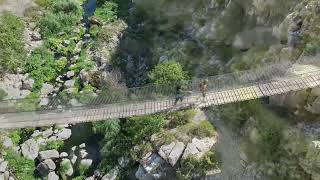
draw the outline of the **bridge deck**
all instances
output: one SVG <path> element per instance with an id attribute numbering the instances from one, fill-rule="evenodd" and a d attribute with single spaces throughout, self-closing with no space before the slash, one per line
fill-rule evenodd
<path id="1" fill-rule="evenodd" d="M 186 96 L 182 103 L 180 101 L 176 106 L 174 103 L 174 99 L 170 98 L 153 101 L 147 101 L 136 103 L 124 103 L 104 105 L 89 108 L 87 107 L 80 107 L 67 110 L 58 110 L 35 112 L 7 113 L 0 115 L 0 128 L 6 129 L 17 128 L 47 126 L 58 124 L 70 124 L 103 120 L 115 118 L 122 118 L 134 116 L 145 115 L 168 111 L 174 111 L 182 108 L 195 106 L 200 108 L 207 107 L 214 105 L 219 105 L 250 100 L 287 93 L 291 91 L 296 91 L 316 87 L 320 85 L 320 71 L 316 71 L 302 75 L 279 79 L 269 82 L 245 87 L 219 91 L 209 91 L 204 101 L 199 93 L 192 93 L 188 96 Z"/>

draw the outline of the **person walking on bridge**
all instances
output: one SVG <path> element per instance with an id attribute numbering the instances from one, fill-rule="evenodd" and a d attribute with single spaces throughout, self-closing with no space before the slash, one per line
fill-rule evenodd
<path id="1" fill-rule="evenodd" d="M 199 88 L 201 93 L 202 93 L 203 101 L 205 100 L 206 95 L 208 91 L 208 80 L 207 79 L 205 80 L 199 84 Z"/>
<path id="2" fill-rule="evenodd" d="M 177 85 L 175 93 L 175 104 L 174 102 L 175 105 L 179 102 L 177 101 L 181 101 L 182 102 L 184 98 L 184 91 L 183 93 L 181 85 Z"/>

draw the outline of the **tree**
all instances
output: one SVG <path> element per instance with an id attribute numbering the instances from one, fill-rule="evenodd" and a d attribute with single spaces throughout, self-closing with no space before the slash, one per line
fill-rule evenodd
<path id="1" fill-rule="evenodd" d="M 179 63 L 175 61 L 169 61 L 167 62 L 161 63 L 155 66 L 155 68 L 150 72 L 149 73 L 149 77 L 152 83 L 159 84 L 172 84 L 180 81 L 187 80 L 188 78 L 187 74 L 183 69 L 180 63 Z"/>

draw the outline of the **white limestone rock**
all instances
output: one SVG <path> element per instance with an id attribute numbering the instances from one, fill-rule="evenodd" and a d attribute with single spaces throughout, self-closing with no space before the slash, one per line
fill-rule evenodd
<path id="1" fill-rule="evenodd" d="M 37 158 L 39 151 L 39 146 L 37 142 L 33 139 L 30 139 L 26 141 L 21 145 L 21 149 L 23 156 L 31 160 L 35 160 L 33 159 Z"/>

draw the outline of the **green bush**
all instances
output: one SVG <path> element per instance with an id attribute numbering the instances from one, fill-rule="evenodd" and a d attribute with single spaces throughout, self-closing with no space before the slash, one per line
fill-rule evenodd
<path id="1" fill-rule="evenodd" d="M 138 161 L 140 160 L 148 154 L 146 153 L 152 152 L 153 150 L 152 144 L 150 143 L 142 143 L 144 144 L 140 144 L 134 147 L 130 152 L 130 154 L 133 160 Z"/>
<path id="2" fill-rule="evenodd" d="M 189 110 L 187 110 L 175 112 L 168 115 L 167 114 L 167 118 L 169 121 L 169 127 L 171 128 L 175 128 L 175 127 L 184 125 L 190 122 L 195 115 L 195 111 L 191 109 Z"/>
<path id="3" fill-rule="evenodd" d="M 19 145 L 21 139 L 20 134 L 21 133 L 17 130 L 15 130 L 11 132 L 9 136 L 11 139 L 14 145 Z"/>
<path id="4" fill-rule="evenodd" d="M 16 72 L 18 68 L 18 67 L 22 67 L 25 62 L 26 52 L 24 48 L 24 40 L 23 35 L 25 28 L 23 21 L 19 18 L 12 14 L 8 13 L 7 13 L 0 17 L 0 66 L 2 72 L 8 71 L 12 72 Z"/>
<path id="5" fill-rule="evenodd" d="M 0 89 L 0 100 L 2 100 L 9 94 L 5 93 L 7 92 L 2 89 Z"/>
<path id="6" fill-rule="evenodd" d="M 63 32 L 67 34 L 71 33 L 73 31 L 73 27 L 77 24 L 82 16 L 82 9 L 80 4 L 74 0 L 58 0 L 53 3 L 49 12 L 46 13 L 40 20 L 38 24 L 41 33 L 43 37 L 48 38 L 55 36 L 59 33 Z"/>
<path id="7" fill-rule="evenodd" d="M 65 59 L 55 60 L 54 55 L 53 53 L 48 50 L 44 48 L 40 48 L 36 50 L 35 50 L 28 60 L 25 67 L 25 72 L 29 73 L 31 77 L 35 80 L 34 90 L 40 90 L 42 86 L 43 83 L 48 82 L 55 80 L 57 76 L 65 70 L 65 66 L 67 65 L 67 60 Z"/>
<path id="8" fill-rule="evenodd" d="M 187 124 L 183 126 L 181 126 L 177 129 L 181 132 L 183 132 L 191 136 L 195 136 L 199 138 L 210 137 L 212 137 L 216 135 L 216 131 L 212 124 L 209 121 L 205 120 L 206 121 L 201 121 L 199 124 L 195 123 L 192 122 Z"/>
<path id="9" fill-rule="evenodd" d="M 146 116 L 136 117 L 129 118 L 127 123 L 126 123 L 124 129 L 125 127 L 127 137 L 130 137 L 130 143 L 133 144 L 138 144 L 142 142 L 144 140 L 148 139 L 151 135 L 161 131 L 165 123 L 165 119 L 164 116 L 160 115 L 154 115 L 150 116 Z"/>
<path id="10" fill-rule="evenodd" d="M 56 149 L 54 150 L 58 150 L 62 148 L 64 144 L 64 141 L 60 140 L 55 140 L 57 141 L 49 141 L 45 144 L 40 146 L 40 150 L 42 151 Z"/>
<path id="11" fill-rule="evenodd" d="M 94 15 L 98 17 L 105 22 L 110 22 L 116 19 L 117 19 L 117 14 L 118 4 L 113 2 L 107 1 L 106 0 L 102 6 L 97 8 Z"/>
<path id="12" fill-rule="evenodd" d="M 192 156 L 187 157 L 186 159 L 181 161 L 181 165 L 179 169 L 177 170 L 177 174 L 180 180 L 181 179 L 193 179 L 194 177 L 198 177 L 205 176 L 207 171 L 215 169 L 218 167 L 218 160 L 215 153 L 211 152 L 209 152 L 205 154 L 199 159 L 198 157 Z"/>
<path id="13" fill-rule="evenodd" d="M 6 150 L 6 154 L 4 157 L 6 161 L 8 161 L 9 166 L 12 172 L 18 178 L 16 179 L 30 180 L 34 180 L 34 172 L 36 168 L 33 160 L 30 160 L 25 158 L 19 154 L 18 154 L 12 150 L 8 150 L 7 152 Z"/>
<path id="14" fill-rule="evenodd" d="M 187 73 L 184 70 L 183 72 L 182 66 L 177 62 L 173 61 L 169 61 L 167 62 L 161 63 L 155 66 L 155 68 L 148 74 L 151 82 L 153 83 L 160 84 L 171 84 L 179 82 L 188 79 Z"/>

